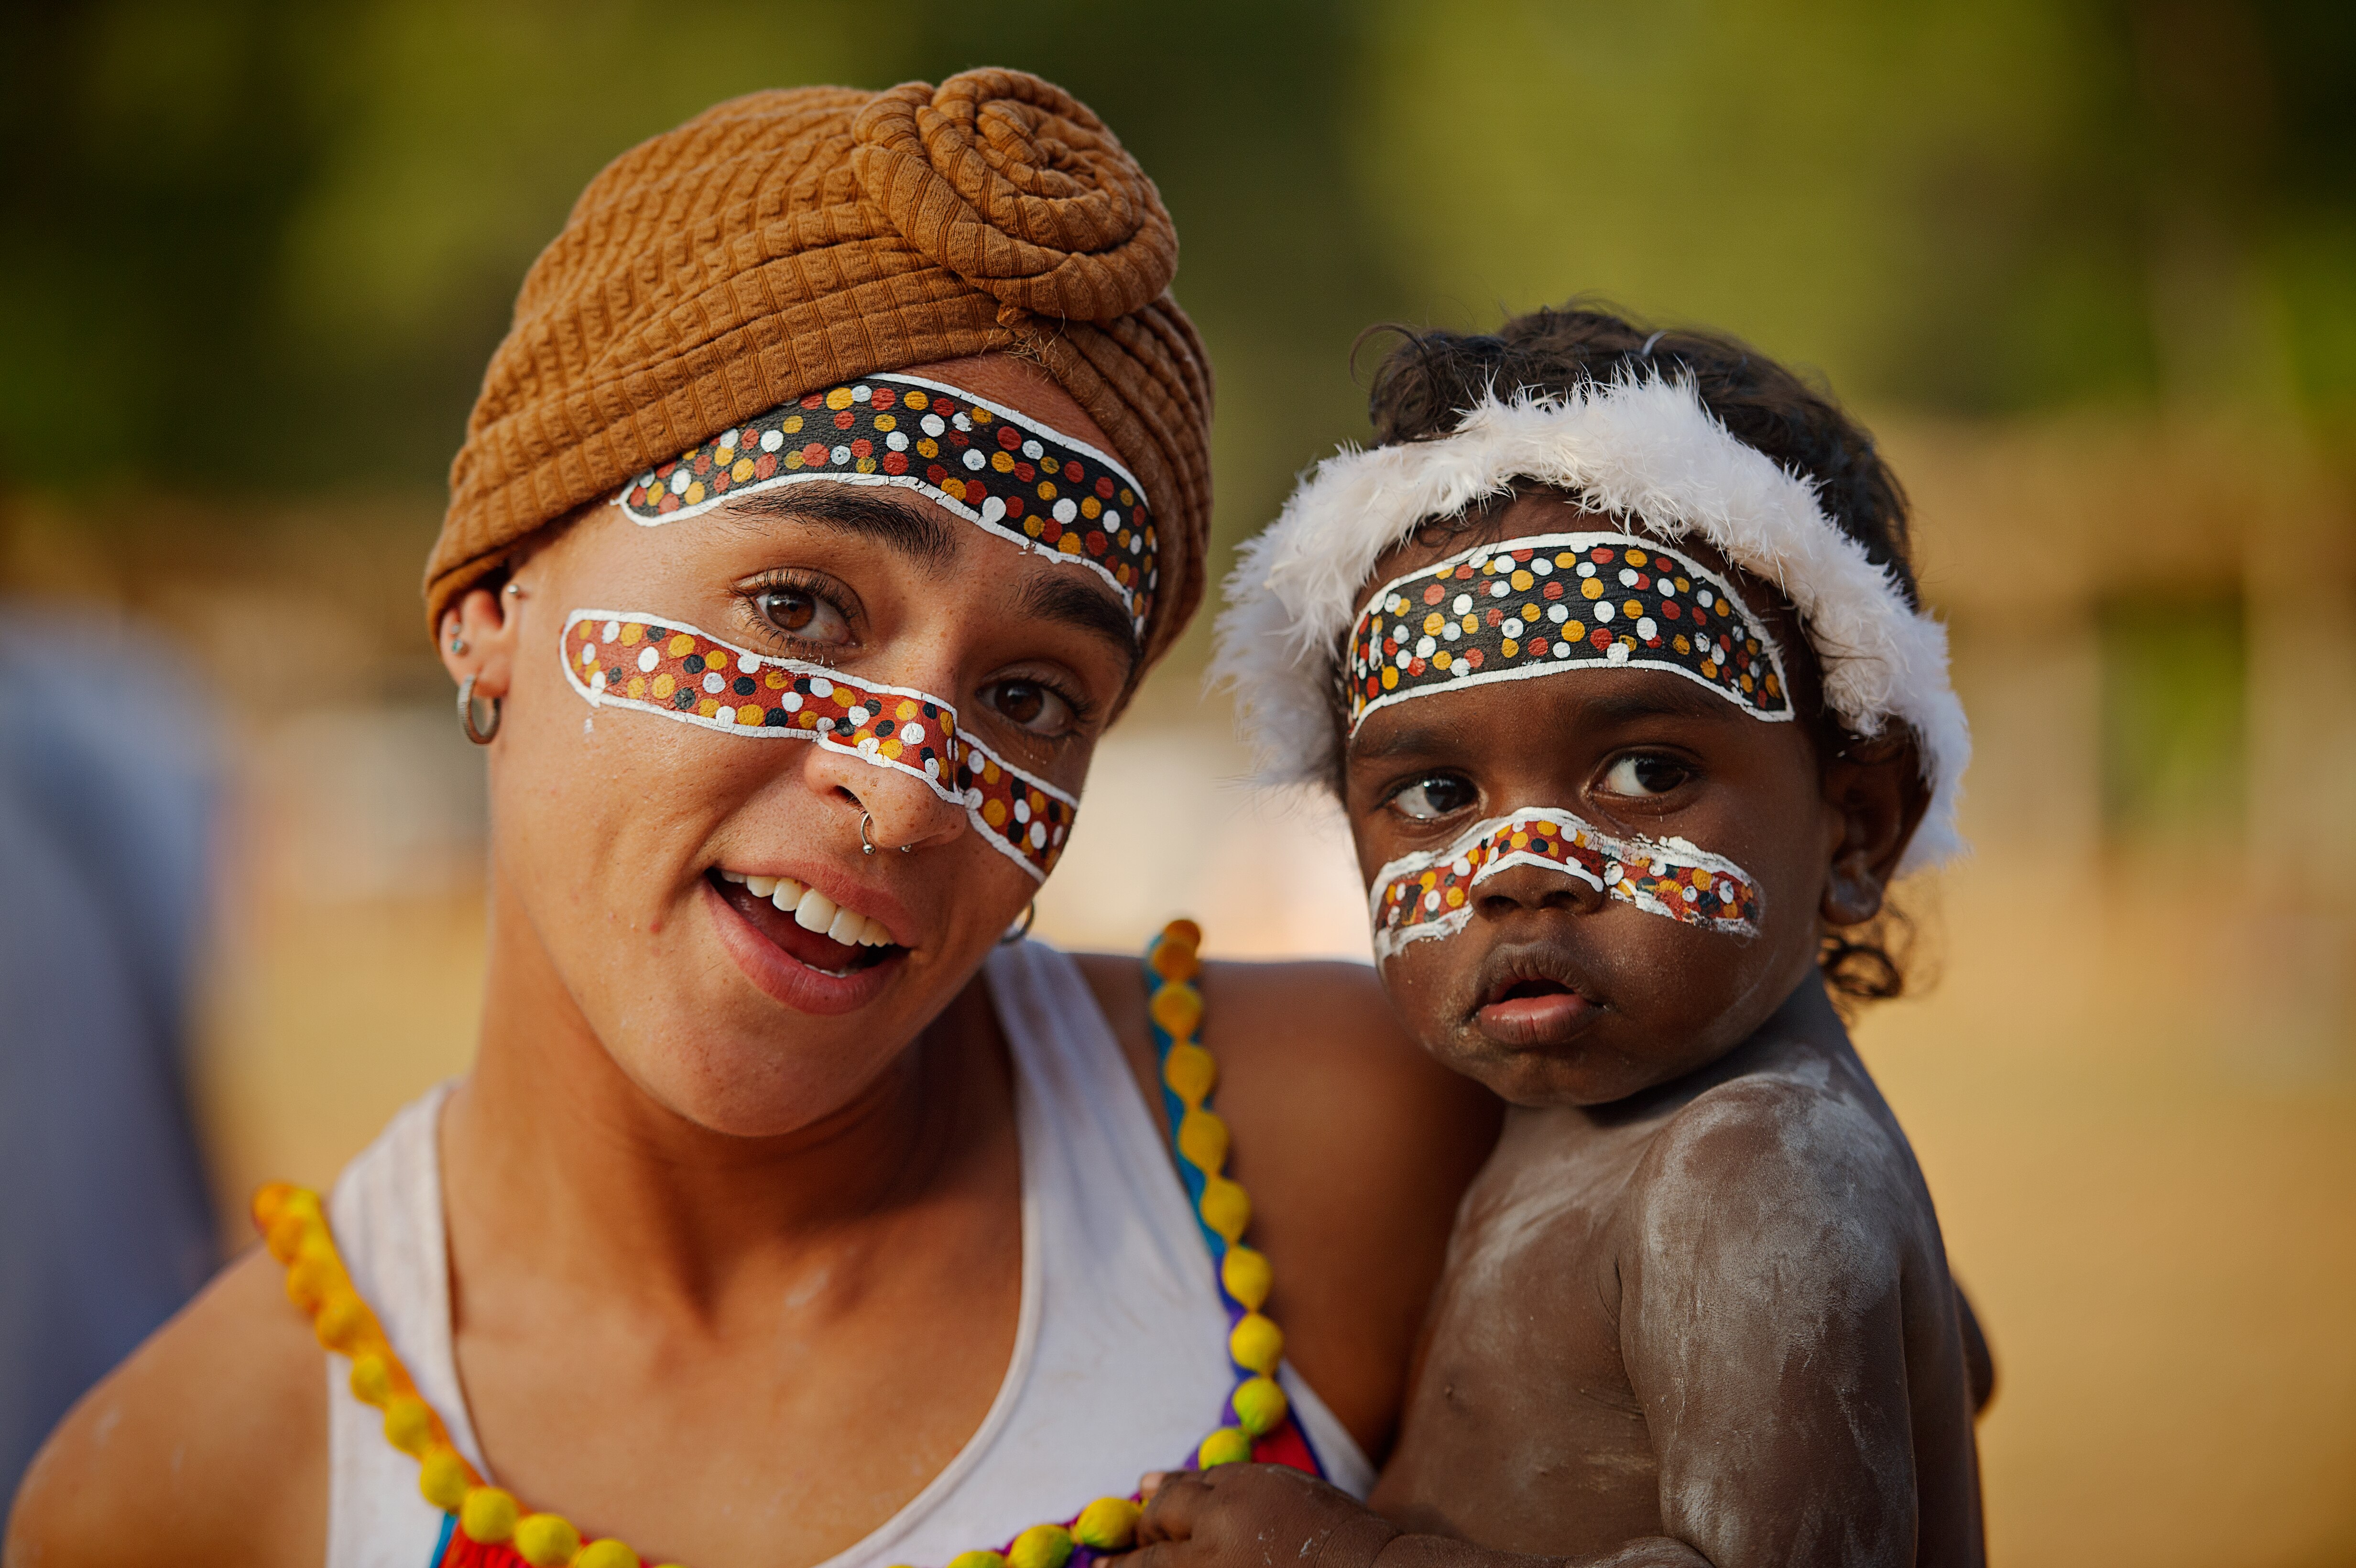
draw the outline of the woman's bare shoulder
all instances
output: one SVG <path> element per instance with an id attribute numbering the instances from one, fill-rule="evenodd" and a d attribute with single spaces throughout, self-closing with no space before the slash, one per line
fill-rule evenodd
<path id="1" fill-rule="evenodd" d="M 276 1262 L 259 1247 L 225 1269 L 201 1294 L 77 1403 L 37 1455 L 17 1494 L 8 1522 L 4 1568 L 313 1568 L 325 1555 L 327 1476 L 326 1390 L 322 1356 L 303 1314 L 288 1304 Z"/>

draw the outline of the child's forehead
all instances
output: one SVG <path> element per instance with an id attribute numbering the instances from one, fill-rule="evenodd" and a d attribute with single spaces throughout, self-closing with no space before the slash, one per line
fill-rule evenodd
<path id="1" fill-rule="evenodd" d="M 1667 540 L 1642 521 L 1595 510 L 1558 491 L 1536 489 L 1521 493 L 1483 515 L 1465 519 L 1434 519 L 1378 557 L 1367 581 L 1362 584 L 1353 604 L 1354 614 L 1363 614 L 1378 591 L 1407 575 L 1480 546 L 1541 534 L 1606 530 L 1657 540 L 1731 585 L 1756 613 L 1772 616 L 1782 608 L 1781 596 L 1727 560 L 1718 549 L 1702 539 Z"/>

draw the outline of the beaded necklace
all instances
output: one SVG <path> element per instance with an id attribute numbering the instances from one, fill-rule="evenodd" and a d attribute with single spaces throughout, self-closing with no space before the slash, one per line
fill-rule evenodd
<path id="1" fill-rule="evenodd" d="M 588 1540 L 562 1515 L 528 1509 L 512 1493 L 488 1484 L 455 1447 L 441 1417 L 423 1398 L 345 1270 L 316 1191 L 275 1182 L 256 1193 L 252 1214 L 273 1255 L 285 1265 L 288 1297 L 309 1315 L 319 1344 L 349 1359 L 352 1394 L 382 1413 L 387 1440 L 420 1462 L 420 1493 L 449 1517 L 434 1563 L 445 1568 L 642 1568 L 639 1553 L 614 1538 Z M 1282 1354 L 1282 1333 L 1262 1311 L 1273 1279 L 1267 1257 L 1240 1241 L 1251 1217 L 1248 1196 L 1225 1171 L 1229 1130 L 1209 1105 L 1217 1064 L 1196 1039 L 1202 1019 L 1198 926 L 1182 919 L 1166 926 L 1144 955 L 1150 1018 L 1183 1182 L 1210 1250 L 1230 1326 L 1227 1347 L 1238 1376 L 1214 1429 L 1191 1457 L 1201 1467 L 1253 1459 L 1318 1469 L 1275 1374 Z M 1087 1568 L 1096 1556 L 1130 1549 L 1142 1499 L 1135 1495 L 1098 1498 L 1068 1520 L 1033 1524 L 999 1549 L 962 1552 L 944 1568 Z"/>

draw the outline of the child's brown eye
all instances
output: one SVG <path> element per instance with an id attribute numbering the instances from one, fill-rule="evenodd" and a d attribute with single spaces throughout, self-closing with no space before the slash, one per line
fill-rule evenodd
<path id="1" fill-rule="evenodd" d="M 1621 758 L 1610 768 L 1601 787 L 1604 793 L 1632 796 L 1650 796 L 1669 793 L 1692 777 L 1692 771 L 1687 764 L 1666 756 L 1637 754 Z"/>
<path id="2" fill-rule="evenodd" d="M 984 701 L 1017 726 L 1044 738 L 1055 738 L 1071 732 L 1077 717 L 1069 700 L 1042 682 L 1011 678 L 995 684 L 984 691 Z"/>
<path id="3" fill-rule="evenodd" d="M 1392 796 L 1389 805 L 1400 814 L 1413 820 L 1433 820 L 1467 808 L 1476 803 L 1477 794 L 1468 781 L 1453 775 L 1441 774 L 1417 780 Z"/>
<path id="4" fill-rule="evenodd" d="M 756 596 L 755 604 L 763 617 L 775 628 L 804 643 L 840 644 L 850 641 L 850 625 L 841 611 L 818 595 L 799 588 L 781 587 L 765 590 Z"/>

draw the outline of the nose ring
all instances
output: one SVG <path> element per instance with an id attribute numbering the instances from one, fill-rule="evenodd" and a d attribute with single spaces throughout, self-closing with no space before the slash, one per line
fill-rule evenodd
<path id="1" fill-rule="evenodd" d="M 872 814 L 862 810 L 859 829 L 863 855 L 873 856 L 879 848 L 872 838 Z M 911 853 L 914 846 L 907 844 L 897 847 L 902 854 Z"/>

